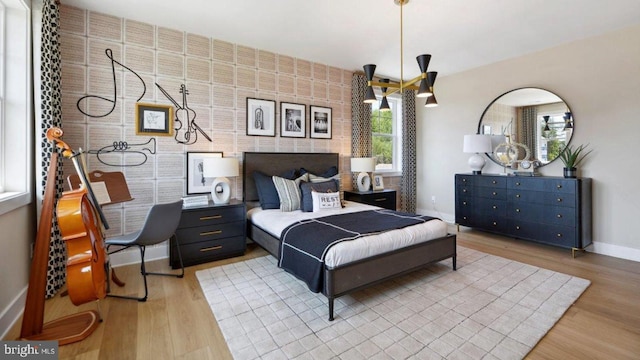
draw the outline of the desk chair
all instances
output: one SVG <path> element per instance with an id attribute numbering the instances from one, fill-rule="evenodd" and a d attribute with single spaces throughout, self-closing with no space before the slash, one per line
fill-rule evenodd
<path id="1" fill-rule="evenodd" d="M 140 249 L 141 257 L 141 272 L 144 282 L 144 288 L 145 292 L 143 297 L 138 297 L 115 295 L 108 294 L 109 297 L 113 297 L 137 300 L 143 302 L 147 300 L 148 293 L 147 280 L 146 275 L 152 275 L 175 276 L 181 279 L 184 275 L 184 268 L 179 245 L 177 248 L 177 252 L 181 268 L 181 274 L 161 273 L 155 273 L 147 272 L 145 268 L 145 258 L 144 260 L 146 246 L 158 244 L 170 238 L 174 238 L 178 245 L 175 233 L 180 220 L 182 209 L 182 200 L 176 202 L 163 204 L 157 204 L 151 207 L 146 218 L 142 229 L 136 232 L 108 238 L 105 241 L 108 252 L 110 246 L 123 246 L 121 248 L 108 254 L 116 253 L 127 249 L 132 246 L 136 246 Z"/>

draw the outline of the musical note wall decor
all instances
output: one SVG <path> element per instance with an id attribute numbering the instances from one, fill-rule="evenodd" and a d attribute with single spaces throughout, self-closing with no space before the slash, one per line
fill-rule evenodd
<path id="1" fill-rule="evenodd" d="M 86 95 L 79 98 L 76 104 L 79 111 L 84 115 L 95 118 L 100 118 L 108 116 L 114 111 L 117 100 L 117 84 L 116 79 L 115 64 L 119 65 L 132 73 L 141 81 L 143 88 L 142 93 L 136 101 L 137 102 L 143 98 L 146 92 L 146 85 L 144 81 L 135 71 L 114 59 L 112 49 L 108 48 L 105 51 L 106 56 L 111 60 L 111 66 L 113 85 L 113 99 L 112 99 L 97 95 Z M 110 108 L 104 113 L 92 114 L 85 110 L 81 105 L 81 103 L 86 103 L 86 99 L 96 99 L 110 104 Z"/>
<path id="2" fill-rule="evenodd" d="M 88 153 L 96 155 L 98 160 L 103 164 L 109 166 L 121 166 L 126 167 L 143 165 L 149 159 L 145 153 L 146 150 L 150 154 L 156 154 L 156 138 L 150 138 L 146 143 L 130 144 L 124 141 L 115 141 L 111 144 L 97 150 L 89 150 Z M 143 156 L 142 160 L 132 164 L 113 164 L 109 163 L 100 156 L 114 152 L 132 154 L 139 154 Z M 136 150 L 132 148 L 138 146 L 143 148 Z M 149 147 L 142 147 L 149 144 L 153 144 Z"/>
<path id="3" fill-rule="evenodd" d="M 195 121 L 196 116 L 196 112 L 187 106 L 187 96 L 189 93 L 184 84 L 181 84 L 179 92 L 182 94 L 182 106 L 163 88 L 158 83 L 154 83 L 163 94 L 164 94 L 167 99 L 173 103 L 176 109 L 174 122 L 175 126 L 175 139 L 178 143 L 188 145 L 194 144 L 197 140 L 198 132 L 209 141 L 213 141 Z"/>

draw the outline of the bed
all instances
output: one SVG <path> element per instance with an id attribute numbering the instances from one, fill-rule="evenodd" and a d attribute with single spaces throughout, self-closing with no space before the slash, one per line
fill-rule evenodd
<path id="1" fill-rule="evenodd" d="M 394 277 L 414 271 L 436 262 L 451 258 L 453 271 L 456 269 L 456 234 L 447 234 L 446 230 L 439 232 L 437 237 L 420 242 L 368 256 L 332 264 L 328 263 L 324 265 L 320 291 L 328 300 L 328 313 L 330 321 L 334 319 L 334 300 L 341 296 L 376 284 Z M 278 175 L 293 169 L 305 168 L 310 173 L 321 174 L 331 167 L 339 167 L 339 155 L 335 153 L 279 153 L 245 152 L 243 156 L 243 199 L 250 210 L 247 233 L 248 237 L 275 257 L 280 260 L 280 239 L 276 234 L 251 220 L 260 207 L 258 193 L 253 175 L 257 171 L 269 175 Z M 356 208 L 367 205 L 355 204 L 347 204 L 347 208 Z"/>

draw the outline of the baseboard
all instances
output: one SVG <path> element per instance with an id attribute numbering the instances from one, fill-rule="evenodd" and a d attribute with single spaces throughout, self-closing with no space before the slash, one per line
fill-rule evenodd
<path id="1" fill-rule="evenodd" d="M 4 339 L 9 331 L 15 324 L 20 318 L 23 312 L 26 301 L 27 291 L 28 287 L 25 287 L 3 312 L 0 316 L 0 339 Z M 13 339 L 6 339 L 9 340 L 15 340 Z"/>
<path id="2" fill-rule="evenodd" d="M 591 247 L 586 250 L 592 252 L 599 254 L 640 262 L 640 249 L 631 248 L 617 245 L 599 242 L 594 241 Z"/>
<path id="3" fill-rule="evenodd" d="M 111 267 L 116 267 L 140 263 L 140 252 L 137 247 L 133 247 L 126 250 L 109 255 Z M 153 246 L 147 247 L 145 251 L 145 262 L 169 258 L 169 250 L 167 242 Z"/>

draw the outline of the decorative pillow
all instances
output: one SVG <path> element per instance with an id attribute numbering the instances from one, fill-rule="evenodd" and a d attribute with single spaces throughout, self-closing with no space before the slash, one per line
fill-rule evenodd
<path id="1" fill-rule="evenodd" d="M 340 209 L 341 205 L 340 196 L 338 192 L 328 193 L 321 193 L 312 191 L 313 205 L 313 212 L 316 212 L 329 209 Z"/>
<path id="2" fill-rule="evenodd" d="M 312 191 L 319 192 L 319 193 L 336 192 L 338 191 L 338 186 L 336 182 L 332 180 L 317 183 L 307 182 L 303 182 L 300 184 L 301 196 L 301 210 L 304 212 L 313 212 L 313 204 Z"/>
<path id="3" fill-rule="evenodd" d="M 280 199 L 271 176 L 265 174 L 256 170 L 253 175 L 260 203 L 262 209 L 280 209 Z M 281 175 L 281 177 L 288 179 L 295 179 L 295 170 L 291 170 Z"/>
<path id="4" fill-rule="evenodd" d="M 322 174 L 318 175 L 318 176 L 326 178 L 329 178 L 334 176 L 338 174 L 338 170 L 336 166 L 332 166 Z M 299 174 L 310 173 L 304 168 L 300 168 L 299 170 Z"/>
<path id="5" fill-rule="evenodd" d="M 294 180 L 291 180 L 276 176 L 271 177 L 275 186 L 280 202 L 279 207 L 281 211 L 288 212 L 301 209 L 301 195 L 299 185 L 302 181 L 307 181 L 309 175 L 305 174 Z"/>

